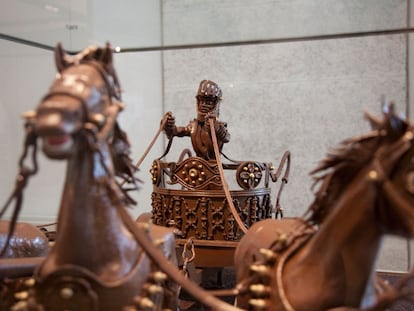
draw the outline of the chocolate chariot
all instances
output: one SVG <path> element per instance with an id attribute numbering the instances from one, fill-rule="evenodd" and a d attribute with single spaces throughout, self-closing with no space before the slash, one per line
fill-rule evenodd
<path id="1" fill-rule="evenodd" d="M 275 203 L 272 203 L 270 182 L 276 182 L 282 173 L 283 165 L 287 165 L 285 173 L 281 181 L 281 187 L 288 181 L 290 158 L 289 152 L 285 153 L 277 171 L 273 164 L 256 161 L 232 161 L 222 153 L 223 146 L 230 141 L 230 135 L 226 123 L 219 120 L 219 109 L 222 98 L 222 90 L 214 81 L 204 80 L 200 83 L 196 96 L 197 116 L 186 126 L 177 126 L 171 111 L 166 114 L 162 122 L 162 128 L 169 140 L 167 151 L 161 158 L 154 160 L 151 170 L 153 184 L 152 203 L 152 219 L 155 224 L 175 228 L 178 233 L 180 243 L 191 237 L 200 250 L 212 248 L 214 252 L 229 251 L 223 256 L 212 256 L 208 252 L 197 255 L 196 260 L 203 265 L 233 266 L 232 252 L 240 239 L 249 227 L 256 222 L 276 216 L 283 213 L 279 203 L 280 190 Z M 168 152 L 174 137 L 190 136 L 194 154 L 187 148 L 183 151 L 177 162 L 167 162 L 162 159 Z M 228 182 L 236 183 L 238 188 L 229 191 Z M 222 163 L 221 156 L 226 159 L 228 163 Z M 225 180 L 229 174 L 233 180 Z M 221 264 L 213 262 L 221 259 Z"/>

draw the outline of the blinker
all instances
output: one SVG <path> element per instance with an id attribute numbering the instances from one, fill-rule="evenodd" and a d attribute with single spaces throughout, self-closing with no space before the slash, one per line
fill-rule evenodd
<path id="1" fill-rule="evenodd" d="M 22 118 L 27 120 L 31 120 L 35 118 L 36 118 L 36 111 L 30 110 L 32 111 L 27 111 L 22 114 L 21 116 Z"/>
<path id="2" fill-rule="evenodd" d="M 104 115 L 99 113 L 94 113 L 96 114 L 90 114 L 88 118 L 90 122 L 94 123 L 95 124 L 99 127 L 102 127 L 104 124 L 106 120 L 106 119 Z"/>

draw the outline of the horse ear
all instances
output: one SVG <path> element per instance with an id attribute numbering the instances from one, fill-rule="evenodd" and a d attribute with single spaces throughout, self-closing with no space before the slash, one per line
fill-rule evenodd
<path id="1" fill-rule="evenodd" d="M 391 102 L 390 104 L 383 107 L 383 112 L 385 117 L 386 125 L 387 130 L 391 133 L 398 136 L 403 134 L 407 130 L 408 124 L 406 120 L 404 118 L 397 115 L 394 102 Z"/>
<path id="2" fill-rule="evenodd" d="M 380 119 L 370 114 L 369 112 L 365 111 L 364 112 L 364 118 L 368 120 L 370 124 L 372 129 L 374 130 L 379 129 L 382 125 L 382 119 Z"/>
<path id="3" fill-rule="evenodd" d="M 111 67 L 113 62 L 113 58 L 112 49 L 109 43 L 107 42 L 104 50 L 103 51 L 101 58 L 101 60 L 106 66 Z"/>
<path id="4" fill-rule="evenodd" d="M 55 61 L 58 72 L 61 73 L 64 69 L 68 67 L 69 63 L 68 62 L 65 58 L 65 53 L 61 44 L 62 43 L 58 43 L 55 49 Z"/>

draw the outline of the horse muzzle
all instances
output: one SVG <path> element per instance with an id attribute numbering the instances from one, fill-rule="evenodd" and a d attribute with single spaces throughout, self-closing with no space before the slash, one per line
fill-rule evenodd
<path id="1" fill-rule="evenodd" d="M 39 114 L 36 118 L 35 129 L 38 136 L 42 141 L 42 149 L 46 156 L 52 159 L 64 159 L 69 157 L 73 154 L 74 144 L 73 136 L 80 130 L 81 126 L 75 122 L 70 122 L 64 118 L 62 114 L 58 112 L 46 113 Z"/>

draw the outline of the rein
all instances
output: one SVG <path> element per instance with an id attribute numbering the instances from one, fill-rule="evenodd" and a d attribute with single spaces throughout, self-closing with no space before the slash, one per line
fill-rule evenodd
<path id="1" fill-rule="evenodd" d="M 281 301 L 286 311 L 296 311 L 290 303 L 285 292 L 283 284 L 283 269 L 288 259 L 301 247 L 308 242 L 309 238 L 311 238 L 315 232 L 315 229 L 307 227 L 301 228 L 302 230 L 297 233 L 293 234 L 287 241 L 281 241 L 283 249 L 287 249 L 281 256 L 277 263 L 276 268 L 276 283 Z M 276 252 L 280 252 L 281 250 L 277 248 Z M 273 248 L 278 245 L 276 244 Z"/>
<path id="2" fill-rule="evenodd" d="M 152 148 L 158 138 L 164 127 L 167 121 L 167 118 L 168 114 L 165 114 L 156 133 L 148 146 L 141 157 L 137 162 L 135 165 L 135 169 L 138 170 L 140 166 L 145 159 L 149 152 Z M 166 151 L 164 153 L 159 159 L 163 158 L 168 152 L 171 146 L 172 141 L 172 137 L 169 141 Z"/>
<path id="3" fill-rule="evenodd" d="M 241 219 L 234 205 L 224 174 L 223 166 L 221 161 L 220 156 L 217 139 L 214 127 L 214 118 L 208 118 L 210 130 L 210 133 L 212 138 L 215 155 L 220 175 L 222 181 L 223 189 L 225 193 L 229 208 L 239 227 L 243 232 L 243 233 L 247 233 L 248 229 L 245 223 Z"/>
<path id="4" fill-rule="evenodd" d="M 23 200 L 23 191 L 27 185 L 30 177 L 36 174 L 38 170 L 37 153 L 37 136 L 34 130 L 34 125 L 28 120 L 25 125 L 26 134 L 23 153 L 20 158 L 19 163 L 19 172 L 15 181 L 15 186 L 10 196 L 0 211 L 0 220 L 14 199 L 15 203 L 13 210 L 9 228 L 5 244 L 0 253 L 0 257 L 4 256 L 9 245 L 14 232 L 18 217 L 20 213 Z M 29 152 L 31 148 L 31 155 L 32 167 L 29 167 L 24 164 Z"/>
<path id="5" fill-rule="evenodd" d="M 245 234 L 249 228 L 246 225 L 241 219 L 234 205 L 224 174 L 223 166 L 221 161 L 217 138 L 214 128 L 214 118 L 208 118 L 210 133 L 212 138 L 215 155 L 218 166 L 220 176 L 228 204 L 229 208 L 239 227 Z M 283 168 L 286 162 L 286 169 L 276 198 L 275 219 L 280 215 L 283 219 L 283 210 L 280 205 L 280 198 L 284 185 L 288 182 L 288 178 L 290 170 L 290 152 L 286 151 L 283 156 L 278 168 L 275 174 L 269 174 L 273 182 L 276 182 L 280 176 L 282 172 Z M 266 180 L 266 184 L 268 184 L 268 180 Z"/>

